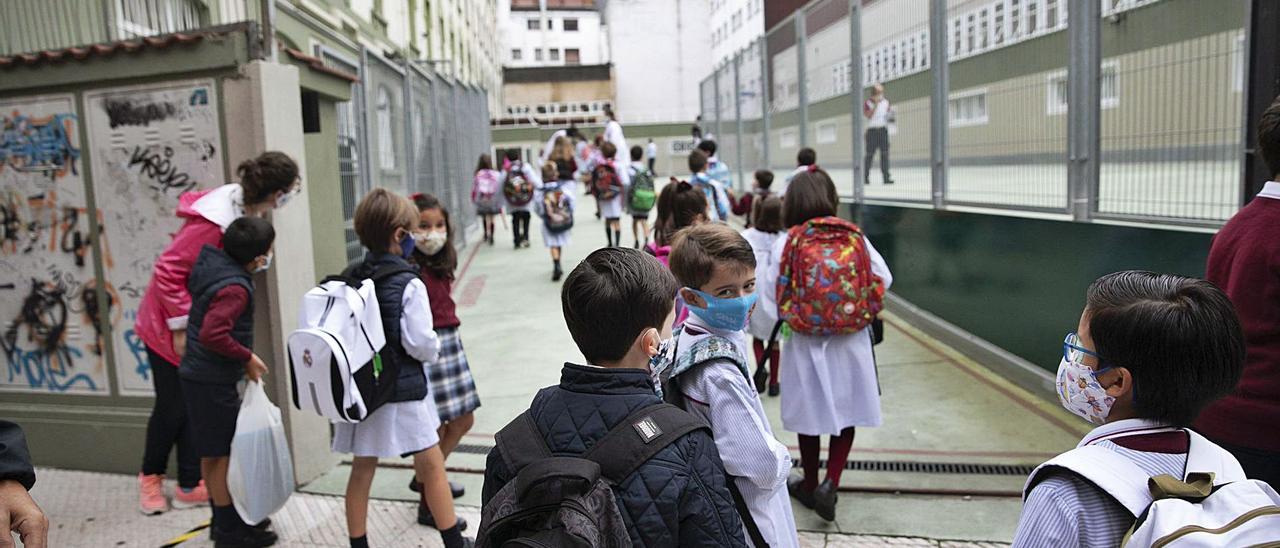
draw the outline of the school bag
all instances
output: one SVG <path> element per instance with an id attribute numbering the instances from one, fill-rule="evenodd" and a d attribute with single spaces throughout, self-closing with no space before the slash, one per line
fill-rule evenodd
<path id="1" fill-rule="evenodd" d="M 611 200 L 619 194 L 621 187 L 621 183 L 616 171 L 613 166 L 605 162 L 600 162 L 592 169 L 591 180 L 596 197 L 602 200 Z"/>
<path id="2" fill-rule="evenodd" d="M 627 201 L 632 213 L 648 213 L 655 205 L 657 196 L 653 181 L 653 173 L 647 169 L 641 168 L 635 168 L 631 178 L 631 184 Z"/>
<path id="3" fill-rule="evenodd" d="M 1085 445 L 1062 454 L 1041 465 L 1031 474 L 1024 490 L 1024 499 L 1048 470 L 1056 468 L 1066 469 L 1107 493 L 1135 517 L 1135 522 L 1123 539 L 1121 546 L 1177 548 L 1270 545 L 1280 538 L 1280 495 L 1265 482 L 1247 479 L 1239 463 L 1230 453 L 1193 431 L 1185 429 L 1190 441 L 1184 478 L 1162 475 L 1152 477 L 1126 457 L 1108 448 L 1095 445 Z"/>
<path id="4" fill-rule="evenodd" d="M 695 175 L 690 182 L 692 186 L 703 191 L 707 199 L 708 203 L 714 207 L 719 219 L 724 220 L 728 219 L 729 212 L 719 198 L 721 190 L 711 183 L 713 179 L 699 175 Z"/>
<path id="5" fill-rule="evenodd" d="M 529 181 L 524 177 L 522 162 L 515 162 L 510 167 L 507 173 L 506 179 L 503 185 L 503 193 L 506 200 L 511 206 L 520 207 L 529 204 L 533 199 L 535 189 L 533 183 Z"/>
<path id="6" fill-rule="evenodd" d="M 293 403 L 300 410 L 309 410 L 334 422 L 356 423 L 364 419 L 391 397 L 400 364 L 383 362 L 379 353 L 386 343 L 375 287 L 376 283 L 397 274 L 417 271 L 405 266 L 389 265 L 377 270 L 369 278 L 359 279 L 353 276 L 354 264 L 339 275 L 327 277 L 316 287 L 304 294 L 299 317 L 299 327 L 290 334 L 287 340 Z"/>
<path id="7" fill-rule="evenodd" d="M 881 279 L 871 271 L 871 260 L 860 228 L 854 223 L 832 216 L 810 220 L 789 230 L 779 266 L 780 272 L 776 287 L 779 319 L 786 322 L 794 332 L 812 335 L 850 334 L 866 328 L 882 310 L 885 288 Z"/>
<path id="8" fill-rule="evenodd" d="M 501 209 L 501 205 L 498 200 L 498 191 L 499 191 L 496 172 L 487 169 L 476 172 L 475 179 L 475 204 L 478 209 L 483 212 L 493 212 Z"/>
<path id="9" fill-rule="evenodd" d="M 482 509 L 481 523 L 476 538 L 477 548 L 521 546 L 616 548 L 631 547 L 632 543 L 612 488 L 622 482 L 644 463 L 687 433 L 699 430 L 711 431 L 704 421 L 672 405 L 660 403 L 633 412 L 584 453 L 578 456 L 553 456 L 529 411 L 523 413 L 495 435 L 496 444 L 507 468 L 516 476 L 500 489 Z"/>
<path id="10" fill-rule="evenodd" d="M 549 232 L 554 234 L 564 232 L 572 228 L 574 221 L 573 214 L 561 185 L 558 184 L 544 191 L 542 203 L 542 214 L 544 225 Z"/>

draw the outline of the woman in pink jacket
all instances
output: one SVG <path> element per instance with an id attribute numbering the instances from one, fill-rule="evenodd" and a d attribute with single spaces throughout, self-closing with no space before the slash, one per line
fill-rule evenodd
<path id="1" fill-rule="evenodd" d="M 192 447 L 194 433 L 188 428 L 184 401 L 180 390 L 178 367 L 186 345 L 186 319 L 192 301 L 186 283 L 196 258 L 205 245 L 221 247 L 222 233 L 231 222 L 242 216 L 263 216 L 272 209 L 281 207 L 301 191 L 297 164 L 283 152 L 265 152 L 256 158 L 242 162 L 236 170 L 241 182 L 224 185 L 213 189 L 188 192 L 180 196 L 177 214 L 185 222 L 154 264 L 152 277 L 139 307 L 135 330 L 146 347 L 155 393 L 154 407 L 148 423 L 142 467 L 139 475 L 140 509 L 144 514 L 157 514 L 169 509 L 163 493 L 163 482 L 171 447 L 178 447 L 178 488 L 174 494 L 173 506 L 183 508 L 207 504 L 208 496 L 201 478 L 199 459 Z"/>

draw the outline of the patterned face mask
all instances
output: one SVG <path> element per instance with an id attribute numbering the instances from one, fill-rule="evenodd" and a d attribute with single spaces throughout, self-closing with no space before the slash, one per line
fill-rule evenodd
<path id="1" fill-rule="evenodd" d="M 1060 402 L 1065 409 L 1097 425 L 1105 424 L 1106 420 L 1115 401 L 1114 397 L 1108 395 L 1097 379 L 1097 374 L 1107 371 L 1109 367 L 1095 371 L 1087 366 L 1069 359 L 1065 355 L 1060 362 L 1056 377 L 1057 392 Z"/>
<path id="2" fill-rule="evenodd" d="M 659 346 L 658 353 L 650 358 L 649 365 L 650 374 L 655 388 L 655 393 L 661 398 L 663 394 L 661 378 L 663 374 L 669 370 L 673 364 L 674 356 L 674 337 L 673 338 L 662 340 Z"/>

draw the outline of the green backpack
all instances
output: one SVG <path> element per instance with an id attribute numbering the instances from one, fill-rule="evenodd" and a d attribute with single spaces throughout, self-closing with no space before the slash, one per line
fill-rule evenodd
<path id="1" fill-rule="evenodd" d="M 630 195 L 628 201 L 631 211 L 635 213 L 647 213 L 654 207 L 657 195 L 654 188 L 653 175 L 648 169 L 635 168 L 631 177 Z"/>

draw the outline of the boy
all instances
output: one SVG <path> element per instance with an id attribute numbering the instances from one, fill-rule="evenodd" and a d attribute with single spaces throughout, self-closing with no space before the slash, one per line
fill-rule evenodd
<path id="1" fill-rule="evenodd" d="M 717 143 L 709 138 L 702 141 L 697 144 L 697 149 L 703 152 L 707 157 L 707 174 L 713 179 L 720 182 L 722 188 L 729 189 L 733 187 L 732 176 L 728 165 L 718 159 L 716 155 L 717 149 Z"/>
<path id="2" fill-rule="evenodd" d="M 182 391 L 201 464 L 212 505 L 211 536 L 218 548 L 272 546 L 278 535 L 266 529 L 267 521 L 255 527 L 243 522 L 232 505 L 227 483 L 230 450 L 240 406 L 236 385 L 243 376 L 258 382 L 268 369 L 262 359 L 253 353 L 253 274 L 266 271 L 271 265 L 275 231 L 269 222 L 259 217 L 239 217 L 228 226 L 222 237 L 222 250 L 206 245 L 200 253 L 189 277 L 188 288 L 193 298 L 187 325 L 187 347 L 179 367 Z"/>
<path id="3" fill-rule="evenodd" d="M 1218 470 L 1189 470 L 1185 472 L 1213 472 L 1221 479 L 1240 471 L 1235 459 L 1216 445 L 1185 430 L 1206 404 L 1230 392 L 1241 376 L 1245 352 L 1241 326 L 1227 296 L 1215 286 L 1203 280 L 1139 271 L 1125 271 L 1102 276 L 1090 286 L 1076 332 L 1067 335 L 1057 377 L 1060 402 L 1071 412 L 1099 425 L 1081 441 L 1076 450 L 1089 446 L 1104 448 L 1130 461 L 1151 477 L 1166 474 L 1183 481 L 1190 447 L 1218 457 Z M 1117 471 L 1100 460 L 1092 460 L 1084 468 L 1069 464 L 1061 456 L 1033 473 L 1027 484 L 1024 506 L 1013 544 L 1017 546 L 1117 546 L 1144 508 L 1131 509 L 1117 501 L 1138 497 L 1115 497 L 1085 477 Z"/>
<path id="4" fill-rule="evenodd" d="M 631 162 L 628 169 L 629 181 L 625 194 L 626 200 L 626 208 L 632 216 L 633 225 L 634 248 L 640 249 L 643 235 L 643 245 L 647 246 L 650 242 L 648 221 L 651 209 L 656 202 L 656 193 L 653 182 L 654 178 L 651 166 L 647 169 L 642 161 L 644 152 L 640 145 L 632 146 L 630 152 Z M 637 204 L 642 205 L 648 196 L 649 209 L 638 210 Z M 644 194 L 638 200 L 635 194 L 637 189 Z"/>
<path id="5" fill-rule="evenodd" d="M 772 194 L 770 188 L 774 179 L 774 175 L 770 170 L 760 169 L 753 174 L 752 192 L 746 194 L 740 199 L 733 201 L 733 214 L 745 217 L 745 228 L 751 228 L 755 222 L 751 214 L 757 201 L 762 200 Z"/>
<path id="6" fill-rule="evenodd" d="M 795 547 L 799 544 L 786 482 L 792 464 L 788 449 L 775 439 L 756 389 L 746 370 L 746 343 L 743 331 L 755 302 L 755 254 L 747 239 L 725 224 L 706 224 L 684 230 L 676 235 L 670 258 L 670 269 L 682 287 L 679 294 L 692 312 L 675 337 L 671 367 L 663 375 L 669 380 L 664 390 L 667 400 L 706 420 L 711 425 L 715 442 L 739 498 L 749 512 L 741 517 L 754 546 Z"/>
<path id="7" fill-rule="evenodd" d="M 727 219 L 732 208 L 723 183 L 708 174 L 708 156 L 701 150 L 694 150 L 689 154 L 688 165 L 691 172 L 690 184 L 704 192 L 709 206 L 708 219 L 713 222 Z"/>
<path id="8" fill-rule="evenodd" d="M 507 209 L 511 214 L 515 248 L 529 248 L 529 229 L 533 200 L 520 204 L 514 203 L 504 195 L 504 201 Z M 500 187 L 504 189 L 508 179 L 519 177 L 523 178 L 526 182 L 532 184 L 535 189 L 541 187 L 542 181 L 537 170 L 521 160 L 521 150 L 512 148 L 505 151 L 505 157 L 509 165 L 503 173 L 499 183 Z"/>
<path id="9" fill-rule="evenodd" d="M 528 411 L 551 453 L 558 456 L 579 456 L 635 411 L 660 403 L 650 378 L 649 363 L 665 337 L 669 337 L 676 284 L 670 273 L 656 259 L 634 249 L 604 248 L 592 253 L 566 277 L 560 298 L 567 327 L 588 365 L 564 364 L 560 384 L 540 390 Z M 704 546 L 746 546 L 715 443 L 702 428 L 679 437 L 612 488 L 633 544 L 638 547 Z M 482 500 L 485 505 L 514 477 L 499 446 L 488 454 Z"/>
<path id="10" fill-rule="evenodd" d="M 816 151 L 809 147 L 804 147 L 799 150 L 797 154 L 797 167 L 784 180 L 782 186 L 779 190 L 779 195 L 785 195 L 787 189 L 791 181 L 796 175 L 809 171 L 811 167 L 816 165 Z"/>

